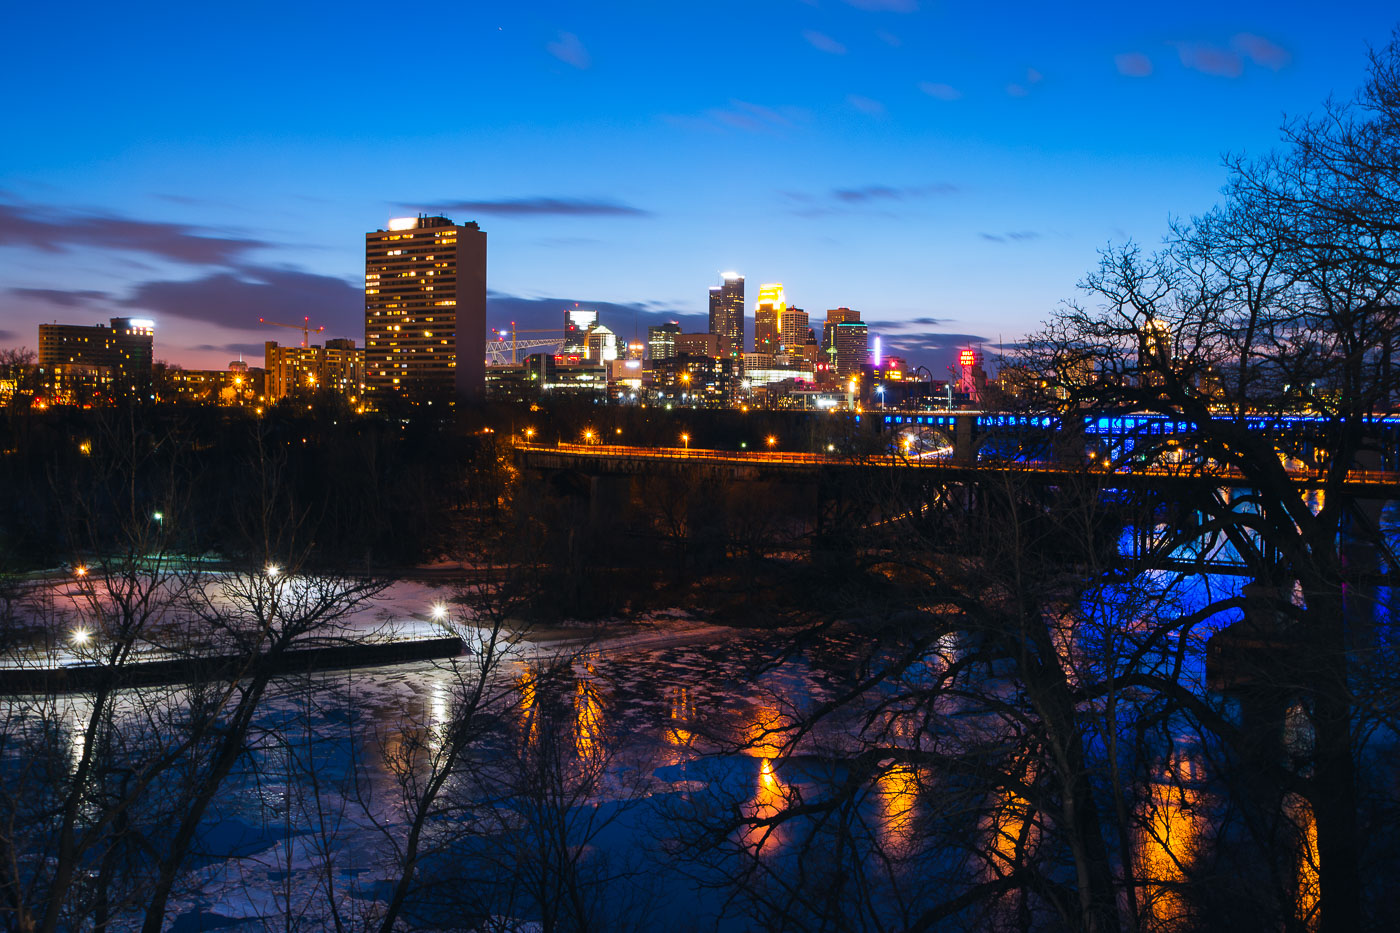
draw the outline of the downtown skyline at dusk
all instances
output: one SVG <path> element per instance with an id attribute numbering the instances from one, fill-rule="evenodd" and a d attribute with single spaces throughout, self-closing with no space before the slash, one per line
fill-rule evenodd
<path id="1" fill-rule="evenodd" d="M 1366 50 L 1387 40 L 1393 13 L 1379 4 L 1352 5 L 1321 22 L 1302 4 L 1183 5 L 1149 12 L 1096 4 L 1071 15 L 1020 4 L 982 13 L 913 0 L 794 2 L 653 8 L 643 3 L 442 11 L 429 20 L 372 7 L 86 9 L 70 24 L 35 6 L 14 11 L 15 36 L 64 33 L 62 66 L 40 58 L 41 40 L 11 50 L 19 72 L 37 78 L 10 106 L 17 144 L 0 153 L 0 344 L 32 347 L 38 322 L 96 323 L 121 314 L 156 320 L 158 357 L 189 367 L 217 367 L 285 336 L 256 322 L 310 318 L 330 336 L 364 339 L 361 237 L 393 216 L 433 211 L 480 224 L 490 235 L 488 325 L 554 328 L 565 305 L 584 303 L 627 340 L 668 318 L 703 330 L 706 291 L 729 268 L 756 282 L 785 282 L 790 302 L 816 315 L 840 305 L 858 309 L 887 349 L 942 371 L 964 344 L 1012 342 L 1036 328 L 1111 242 L 1159 243 L 1171 219 L 1207 210 L 1218 198 L 1224 152 L 1263 153 L 1277 144 L 1280 121 L 1361 84 Z"/>

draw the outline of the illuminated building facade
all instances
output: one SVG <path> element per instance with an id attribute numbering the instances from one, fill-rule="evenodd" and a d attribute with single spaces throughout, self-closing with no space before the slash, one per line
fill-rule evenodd
<path id="1" fill-rule="evenodd" d="M 679 322 L 668 322 L 661 325 L 648 327 L 648 358 L 654 361 L 664 360 L 677 355 L 677 340 L 683 332 Z"/>
<path id="2" fill-rule="evenodd" d="M 564 311 L 564 342 L 561 353 L 564 357 L 588 358 L 588 335 L 598 324 L 598 311 L 590 309 L 582 309 L 576 306 Z"/>
<path id="3" fill-rule="evenodd" d="M 821 350 L 829 356 L 834 349 L 835 329 L 837 325 L 849 321 L 860 321 L 860 312 L 847 308 L 828 309 L 826 320 L 824 324 L 821 345 Z"/>
<path id="4" fill-rule="evenodd" d="M 780 349 L 781 325 L 781 315 L 786 309 L 784 286 L 780 283 L 761 284 L 755 315 L 754 342 L 754 352 L 772 357 L 777 355 Z"/>
<path id="5" fill-rule="evenodd" d="M 618 342 L 615 333 L 602 324 L 594 324 L 586 330 L 584 359 L 589 362 L 596 363 L 609 363 L 619 358 Z"/>
<path id="6" fill-rule="evenodd" d="M 157 398 L 162 403 L 254 408 L 262 406 L 267 401 L 264 394 L 266 375 L 263 369 L 252 369 L 240 361 L 231 364 L 224 370 L 188 370 L 175 367 L 158 366 L 153 382 Z"/>
<path id="7" fill-rule="evenodd" d="M 974 348 L 968 347 L 959 351 L 959 384 L 958 391 L 973 402 L 980 402 L 985 392 L 987 380 L 985 371 L 982 366 L 982 353 Z"/>
<path id="8" fill-rule="evenodd" d="M 727 340 L 730 354 L 736 356 L 742 355 L 744 333 L 745 303 L 745 278 L 733 272 L 723 274 L 723 285 L 709 288 L 709 332 Z"/>
<path id="9" fill-rule="evenodd" d="M 353 405 L 359 405 L 365 389 L 365 350 L 356 348 L 353 339 L 333 339 L 326 341 L 325 346 L 281 346 L 273 340 L 265 343 L 266 396 L 269 401 L 274 402 L 300 392 L 327 390 L 343 396 Z"/>
<path id="10" fill-rule="evenodd" d="M 739 362 L 733 359 L 694 355 L 677 355 L 654 364 L 652 383 L 653 392 L 658 400 L 691 407 L 723 407 L 731 402 L 738 387 Z"/>
<path id="11" fill-rule="evenodd" d="M 1161 385 L 1165 380 L 1165 373 L 1174 368 L 1173 334 L 1166 323 L 1156 320 L 1148 320 L 1139 331 L 1139 355 L 1138 366 L 1140 386 Z"/>
<path id="12" fill-rule="evenodd" d="M 110 326 L 98 325 L 40 324 L 38 360 L 40 382 L 52 400 L 66 402 L 91 402 L 114 398 L 134 398 L 148 393 L 153 370 L 154 321 L 134 318 L 111 318 Z"/>
<path id="13" fill-rule="evenodd" d="M 802 359 L 805 344 L 809 335 L 809 318 L 807 312 L 801 309 L 793 307 L 782 311 L 779 317 L 779 342 L 778 355 L 786 355 L 789 362 L 795 362 Z"/>
<path id="14" fill-rule="evenodd" d="M 695 333 L 689 334 L 683 333 L 675 336 L 676 355 L 708 356 L 715 358 L 731 355 L 727 340 L 720 335 L 713 333 Z"/>
<path id="15" fill-rule="evenodd" d="M 486 235 L 475 222 L 458 225 L 443 216 L 391 219 L 387 229 L 366 233 L 365 309 L 366 317 L 364 378 L 368 400 L 374 404 L 394 394 L 415 404 L 481 395 L 484 390 L 486 310 Z"/>
<path id="16" fill-rule="evenodd" d="M 835 368 L 836 377 L 844 380 L 854 376 L 859 376 L 869 360 L 867 326 L 864 322 L 847 320 L 837 324 L 833 329 L 833 340 Z"/>

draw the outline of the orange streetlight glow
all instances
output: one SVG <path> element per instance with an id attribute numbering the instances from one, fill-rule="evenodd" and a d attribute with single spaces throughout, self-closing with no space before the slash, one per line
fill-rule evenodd
<path id="1" fill-rule="evenodd" d="M 774 448 L 777 442 L 777 438 L 773 435 L 769 435 L 766 439 L 766 443 L 770 449 Z"/>

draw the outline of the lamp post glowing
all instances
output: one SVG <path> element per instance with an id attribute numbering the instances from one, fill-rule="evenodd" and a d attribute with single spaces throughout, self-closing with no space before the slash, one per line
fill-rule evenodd
<path id="1" fill-rule="evenodd" d="M 433 605 L 432 612 L 432 619 L 437 622 L 442 622 L 447 618 L 448 612 L 446 606 L 441 603 Z"/>
<path id="2" fill-rule="evenodd" d="M 583 438 L 586 443 L 591 444 L 595 442 L 597 435 L 593 429 L 588 428 L 583 431 Z"/>
<path id="3" fill-rule="evenodd" d="M 769 435 L 766 439 L 766 443 L 770 451 L 774 449 L 776 445 L 778 439 L 773 435 Z"/>
<path id="4" fill-rule="evenodd" d="M 279 566 L 275 564 L 268 564 L 265 570 L 267 577 L 271 579 L 276 579 L 279 575 L 281 571 Z"/>
<path id="5" fill-rule="evenodd" d="M 78 565 L 74 570 L 75 576 L 82 578 L 86 576 L 88 572 L 88 570 L 85 565 Z"/>
<path id="6" fill-rule="evenodd" d="M 688 454 L 688 445 L 690 437 L 688 433 L 682 433 L 681 438 L 684 448 Z"/>
<path id="7" fill-rule="evenodd" d="M 79 648 L 85 647 L 91 639 L 91 633 L 85 629 L 77 628 L 72 631 L 70 635 L 70 641 L 74 647 Z"/>

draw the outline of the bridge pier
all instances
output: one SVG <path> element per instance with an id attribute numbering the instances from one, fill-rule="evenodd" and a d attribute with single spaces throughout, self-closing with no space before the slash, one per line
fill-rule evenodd
<path id="1" fill-rule="evenodd" d="M 631 477 L 627 475 L 601 474 L 589 477 L 589 520 L 594 526 L 613 524 L 621 521 L 627 517 L 631 504 Z"/>

